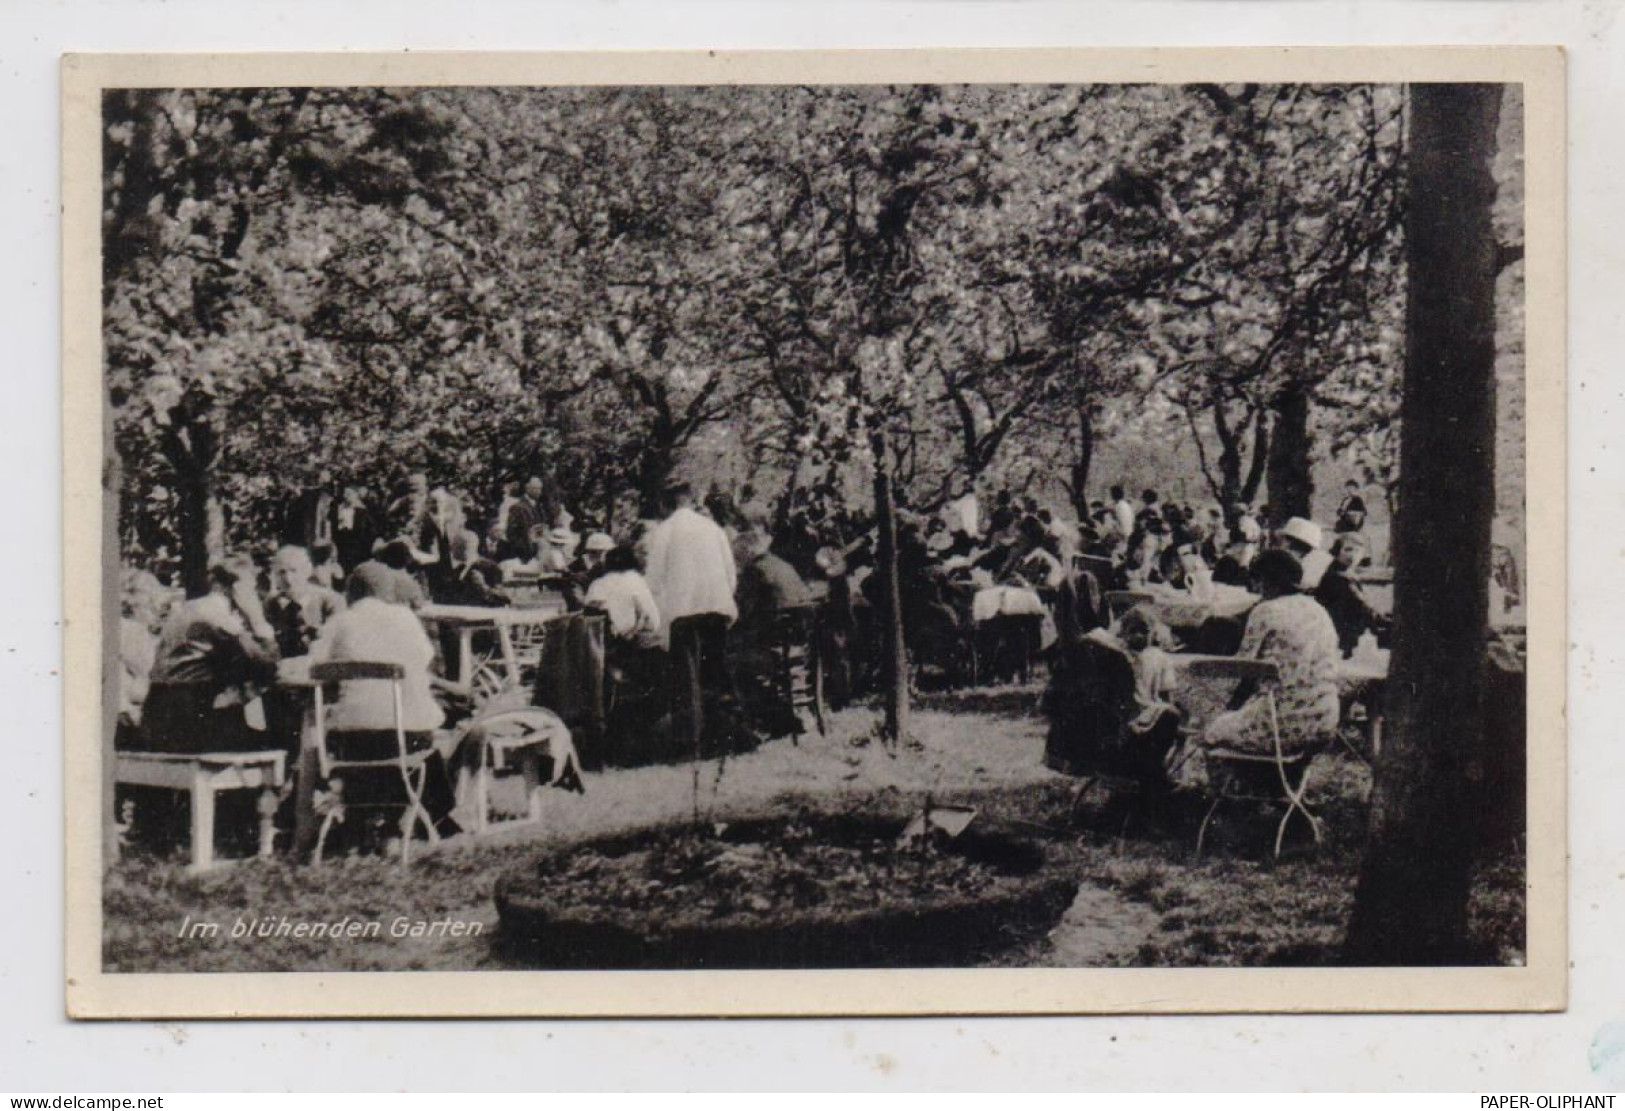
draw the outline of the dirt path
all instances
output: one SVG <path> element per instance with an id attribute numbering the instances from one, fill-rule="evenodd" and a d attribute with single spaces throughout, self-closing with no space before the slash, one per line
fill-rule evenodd
<path id="1" fill-rule="evenodd" d="M 1133 956 L 1158 927 L 1161 917 L 1147 904 L 1125 900 L 1114 893 L 1086 882 L 1080 889 L 1079 894 L 1050 935 L 1046 946 L 1036 963 L 1046 967 L 1105 967 L 1121 964 Z"/>

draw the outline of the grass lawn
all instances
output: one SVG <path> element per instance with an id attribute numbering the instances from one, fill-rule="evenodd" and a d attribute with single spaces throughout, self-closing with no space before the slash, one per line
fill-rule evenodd
<path id="1" fill-rule="evenodd" d="M 1267 861 L 1274 822 L 1237 819 L 1218 824 L 1202 861 L 1193 860 L 1194 833 L 1201 811 L 1194 798 L 1150 827 L 1135 822 L 1121 835 L 1123 806 L 1097 793 L 1080 829 L 1065 828 L 1073 782 L 1042 767 L 1043 730 L 1036 686 L 920 696 L 912 727 L 923 748 L 891 754 L 876 745 L 852 746 L 875 726 L 876 713 L 860 706 L 835 715 L 830 736 L 774 741 L 751 753 L 699 766 L 699 807 L 708 818 L 768 807 L 860 808 L 878 801 L 967 801 L 988 815 L 1026 822 L 1069 854 L 1083 880 L 1079 899 L 1048 938 L 998 954 L 988 962 L 1003 966 L 1252 966 L 1333 964 L 1349 913 L 1363 843 L 1368 769 L 1348 756 L 1323 757 L 1315 763 L 1310 798 L 1326 824 L 1327 842 L 1317 854 L 1292 854 L 1276 865 Z M 108 971 L 474 970 L 507 968 L 492 950 L 498 921 L 491 896 L 497 877 L 534 859 L 539 848 L 676 819 L 695 811 L 694 766 L 666 765 L 589 774 L 584 796 L 550 791 L 544 824 L 456 839 L 415 856 L 410 869 L 371 855 L 333 858 L 319 868 L 255 860 L 192 877 L 178 859 L 136 849 L 108 874 L 104 896 L 104 957 Z M 1523 950 L 1523 860 L 1511 848 L 1475 876 L 1471 941 L 1486 963 L 1521 963 Z M 231 938 L 237 918 L 380 921 L 382 936 L 356 939 Z M 448 920 L 480 924 L 482 933 L 470 936 L 390 937 L 391 924 Z M 221 926 L 215 937 L 181 937 L 187 919 Z"/>

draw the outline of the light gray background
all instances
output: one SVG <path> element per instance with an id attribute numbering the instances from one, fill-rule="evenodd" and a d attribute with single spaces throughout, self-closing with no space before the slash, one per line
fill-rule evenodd
<path id="1" fill-rule="evenodd" d="M 1625 761 L 1613 727 L 1621 708 L 1618 630 L 1625 615 L 1625 444 L 1608 442 L 1625 404 L 1620 335 L 1625 292 L 1625 39 L 1619 2 L 1268 3 L 1261 0 L 1132 0 L 1120 3 L 811 3 L 494 2 L 130 0 L 126 3 L 11 0 L 0 3 L 0 305 L 6 306 L 0 458 L 21 507 L 0 532 L 0 744 L 8 755 L 0 814 L 0 1087 L 51 1092 L 278 1089 L 826 1088 L 1625 1089 L 1625 805 Z M 1563 43 L 1570 52 L 1570 388 L 1571 1010 L 1552 1016 L 1312 1016 L 866 1021 L 69 1024 L 62 1017 L 59 375 L 58 58 L 66 50 L 556 49 L 561 48 L 1318 44 Z"/>

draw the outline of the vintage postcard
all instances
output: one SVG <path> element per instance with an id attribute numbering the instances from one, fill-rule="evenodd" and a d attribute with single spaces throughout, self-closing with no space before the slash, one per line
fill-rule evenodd
<path id="1" fill-rule="evenodd" d="M 1558 1009 L 1565 1004 L 1563 54 L 1532 48 L 68 56 L 63 62 L 68 1011 L 74 1017 L 728 1015 Z"/>

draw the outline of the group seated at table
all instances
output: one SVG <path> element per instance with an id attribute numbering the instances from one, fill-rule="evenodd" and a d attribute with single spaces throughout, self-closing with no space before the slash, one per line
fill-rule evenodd
<path id="1" fill-rule="evenodd" d="M 1205 783 L 1205 753 L 1212 749 L 1267 755 L 1274 750 L 1276 730 L 1284 753 L 1325 744 L 1339 725 L 1338 634 L 1325 607 L 1301 589 L 1302 564 L 1284 548 L 1261 552 L 1250 568 L 1260 599 L 1248 610 L 1236 657 L 1274 663 L 1280 677 L 1268 690 L 1245 683 L 1230 694 L 1226 709 L 1197 722 L 1179 708 L 1192 702 L 1180 665 L 1182 657 L 1170 651 L 1175 638 L 1157 615 L 1154 602 L 1133 607 L 1110 627 L 1092 630 L 1060 651 L 1044 701 L 1050 724 L 1044 761 L 1055 770 L 1081 776 L 1104 774 L 1133 779 L 1152 789 Z"/>
<path id="2" fill-rule="evenodd" d="M 592 723 L 582 755 L 596 762 L 694 756 L 691 732 L 710 735 L 701 753 L 730 751 L 801 729 L 785 669 L 792 658 L 819 670 L 819 690 L 837 707 L 879 687 L 886 622 L 873 523 L 856 520 L 824 485 L 791 495 L 785 512 L 773 513 L 745 488 L 739 504 L 717 492 L 703 501 L 682 482 L 668 489 L 668 515 L 614 534 L 606 527 L 577 530 L 572 514 L 543 497 L 537 479 L 507 492 L 487 534 L 469 527 L 460 499 L 414 475 L 387 513 L 373 513 L 352 486 L 315 558 L 298 545 L 215 563 L 206 595 L 165 607 L 173 592 L 144 571 L 129 571 L 120 644 L 123 676 L 118 747 L 172 752 L 295 750 L 300 742 L 303 696 L 276 686 L 279 662 L 324 659 L 398 663 L 406 670 L 411 744 L 454 727 L 471 712 L 474 686 L 450 681 L 498 655 L 497 623 L 471 633 L 435 623 L 433 606 L 511 613 L 556 605 L 570 616 L 568 651 L 548 640 L 547 666 L 500 676 L 520 699 L 560 700 L 605 699 L 568 724 Z M 1104 650 L 1122 651 L 1134 676 L 1115 667 L 1115 713 L 1162 761 L 1170 733 L 1169 698 L 1151 663 L 1172 643 L 1207 652 L 1275 653 L 1292 637 L 1276 627 L 1313 600 L 1250 593 L 1246 579 L 1275 565 L 1257 555 L 1266 538 L 1245 507 L 1206 515 L 1145 495 L 1138 510 L 1117 491 L 1076 525 L 1032 500 L 999 495 L 984 531 L 972 512 L 900 513 L 896 538 L 903 634 L 912 665 L 956 683 L 1024 677 L 1034 660 L 1048 660 L 1053 712 L 1073 718 Z M 1355 575 L 1364 550 L 1347 534 L 1322 560 L 1317 529 L 1295 519 L 1280 530 L 1281 539 L 1316 553 L 1316 594 L 1344 652 L 1383 619 L 1364 600 Z M 363 737 L 387 726 L 345 691 L 327 724 L 337 733 Z M 1149 610 L 1106 633 L 1109 594 L 1126 589 L 1152 598 Z M 1255 712 L 1242 703 L 1226 728 L 1243 741 Z M 1284 684 L 1299 685 L 1303 659 L 1283 660 Z"/>

